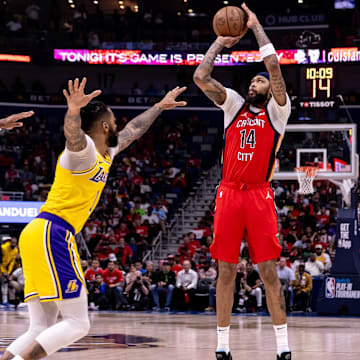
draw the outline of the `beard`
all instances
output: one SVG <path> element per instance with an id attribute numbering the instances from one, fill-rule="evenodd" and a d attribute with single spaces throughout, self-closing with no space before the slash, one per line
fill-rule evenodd
<path id="1" fill-rule="evenodd" d="M 117 132 L 110 129 L 109 134 L 107 141 L 108 148 L 109 147 L 116 147 L 118 144 L 118 136 Z"/>
<path id="2" fill-rule="evenodd" d="M 254 95 L 251 95 L 247 94 L 246 99 L 247 102 L 256 107 L 260 107 L 257 105 L 263 105 L 268 99 L 268 95 L 266 94 L 261 94 L 254 92 Z"/>

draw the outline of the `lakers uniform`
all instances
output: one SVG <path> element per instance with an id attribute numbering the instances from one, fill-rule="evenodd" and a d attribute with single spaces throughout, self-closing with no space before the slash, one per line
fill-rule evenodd
<path id="1" fill-rule="evenodd" d="M 58 158 L 54 182 L 49 193 L 47 201 L 41 209 L 40 214 L 25 227 L 21 234 L 19 243 L 23 266 L 25 281 L 25 301 L 37 296 L 43 301 L 53 301 L 78 297 L 82 288 L 85 284 L 84 276 L 80 264 L 80 260 L 74 236 L 79 233 L 98 202 L 107 179 L 112 160 L 112 156 L 108 153 L 105 157 L 96 152 L 96 163 L 90 168 L 83 171 L 71 171 L 61 166 Z"/>
<path id="2" fill-rule="evenodd" d="M 273 259 L 279 257 L 281 249 L 277 236 L 278 231 L 277 218 L 272 190 L 269 183 L 273 175 L 275 166 L 275 157 L 280 145 L 287 120 L 291 110 L 290 100 L 287 96 L 287 106 L 281 108 L 272 97 L 264 109 L 255 109 L 238 94 L 231 90 L 227 89 L 227 97 L 223 109 L 229 121 L 225 124 L 222 179 L 216 195 L 216 210 L 214 220 L 214 241 L 210 248 L 213 257 L 226 262 L 237 263 L 242 241 L 245 237 L 247 241 L 252 262 L 257 263 Z"/>

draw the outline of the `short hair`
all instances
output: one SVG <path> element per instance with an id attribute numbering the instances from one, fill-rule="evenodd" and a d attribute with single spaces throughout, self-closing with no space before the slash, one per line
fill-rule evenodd
<path id="1" fill-rule="evenodd" d="M 92 129 L 96 122 L 97 122 L 105 115 L 109 113 L 109 107 L 104 103 L 100 101 L 90 101 L 85 107 L 81 108 L 80 114 L 81 116 L 81 126 L 84 132 L 87 133 Z"/>

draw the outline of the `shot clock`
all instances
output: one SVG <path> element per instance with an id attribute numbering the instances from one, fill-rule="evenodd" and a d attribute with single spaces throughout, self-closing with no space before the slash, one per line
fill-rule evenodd
<path id="1" fill-rule="evenodd" d="M 306 70 L 306 81 L 312 81 L 311 90 L 311 97 L 314 99 L 330 99 L 332 96 L 332 91 L 334 79 L 334 71 L 333 67 L 307 67 Z"/>

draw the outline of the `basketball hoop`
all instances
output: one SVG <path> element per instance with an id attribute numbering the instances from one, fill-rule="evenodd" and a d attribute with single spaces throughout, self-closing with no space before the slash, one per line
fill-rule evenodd
<path id="1" fill-rule="evenodd" d="M 312 194 L 314 191 L 313 185 L 313 181 L 319 169 L 320 168 L 308 166 L 302 166 L 300 167 L 296 167 L 295 169 L 297 173 L 299 185 L 300 185 L 299 189 L 299 193 L 302 194 Z"/>

